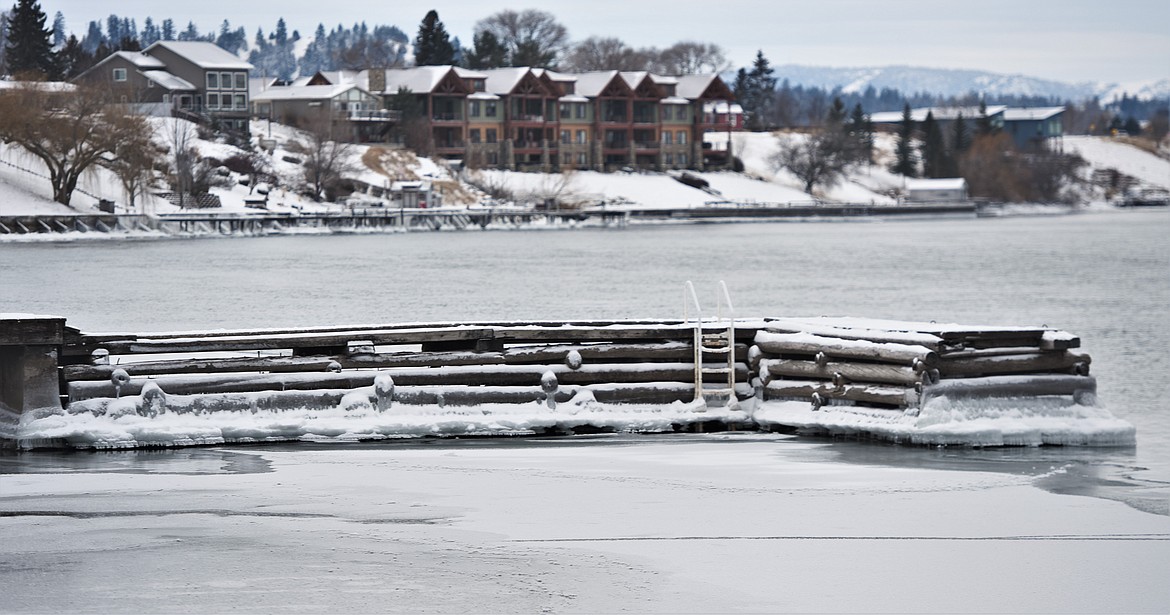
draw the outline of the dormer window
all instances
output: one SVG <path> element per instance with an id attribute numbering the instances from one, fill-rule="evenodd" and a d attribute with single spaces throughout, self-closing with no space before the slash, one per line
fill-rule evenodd
<path id="1" fill-rule="evenodd" d="M 114 82 L 125 82 L 127 79 L 127 70 L 124 68 L 115 68 L 112 72 Z"/>

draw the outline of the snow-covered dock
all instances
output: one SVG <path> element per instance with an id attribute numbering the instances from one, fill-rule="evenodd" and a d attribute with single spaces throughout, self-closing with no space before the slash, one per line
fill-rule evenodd
<path id="1" fill-rule="evenodd" d="M 63 318 L 12 314 L 0 315 L 0 438 L 20 446 L 139 447 L 314 439 L 369 440 L 395 437 L 560 434 L 599 431 L 658 432 L 720 428 L 774 429 L 883 438 L 917 444 L 1008 445 L 1133 445 L 1134 428 L 1097 405 L 1089 358 L 1074 335 L 1041 327 L 976 327 L 838 318 L 436 323 L 136 334 L 87 334 L 68 327 Z"/>

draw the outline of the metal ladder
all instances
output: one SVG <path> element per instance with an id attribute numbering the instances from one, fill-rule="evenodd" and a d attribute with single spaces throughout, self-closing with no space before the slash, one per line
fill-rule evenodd
<path id="1" fill-rule="evenodd" d="M 692 320 L 690 312 L 693 306 L 694 316 L 693 351 L 695 392 L 694 402 L 702 401 L 708 405 L 717 399 L 727 405 L 735 400 L 735 327 L 734 310 L 725 281 L 719 281 L 719 293 L 717 299 L 716 318 L 712 321 L 704 321 L 700 304 L 692 282 L 686 281 L 684 288 L 684 323 L 691 324 Z M 704 354 L 726 355 L 726 364 L 719 367 L 704 367 L 703 358 Z M 703 380 L 705 375 L 726 375 L 725 386 L 705 389 Z M 723 315 L 726 309 L 726 321 Z"/>

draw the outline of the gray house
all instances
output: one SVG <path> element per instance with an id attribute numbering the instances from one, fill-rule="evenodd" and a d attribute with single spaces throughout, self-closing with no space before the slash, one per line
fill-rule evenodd
<path id="1" fill-rule="evenodd" d="M 225 130 L 247 133 L 250 108 L 248 90 L 251 65 L 212 43 L 199 41 L 160 41 L 139 52 L 115 52 L 76 78 L 77 80 L 96 85 L 107 84 L 123 102 L 136 104 L 157 113 L 181 116 Z"/>

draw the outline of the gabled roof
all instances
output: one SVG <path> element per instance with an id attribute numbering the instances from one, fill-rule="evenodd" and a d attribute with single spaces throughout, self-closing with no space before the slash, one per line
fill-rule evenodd
<path id="1" fill-rule="evenodd" d="M 369 83 L 368 77 L 370 72 L 376 70 L 384 70 L 385 78 L 385 93 L 394 93 L 403 88 L 417 94 L 422 94 L 431 92 L 449 75 L 457 69 L 448 65 L 422 66 L 407 68 L 381 69 L 371 69 L 371 71 L 363 71 L 357 80 L 359 84 L 364 86 Z"/>
<path id="2" fill-rule="evenodd" d="M 164 70 L 150 70 L 140 72 L 144 77 L 165 89 L 171 91 L 193 91 L 198 89 L 196 86 L 185 80 Z"/>
<path id="3" fill-rule="evenodd" d="M 133 64 L 139 69 L 148 70 L 165 69 L 166 67 L 162 61 L 140 52 L 119 51 L 111 54 L 111 57 L 118 57 L 124 59 Z"/>
<path id="4" fill-rule="evenodd" d="M 611 82 L 620 77 L 618 71 L 614 70 L 607 71 L 598 71 L 582 73 L 577 74 L 576 89 L 576 94 L 584 96 L 594 98 L 600 95 Z M 626 84 L 623 79 L 622 84 Z"/>
<path id="5" fill-rule="evenodd" d="M 213 43 L 202 41 L 159 41 L 146 48 L 142 53 L 149 55 L 151 51 L 161 47 L 169 50 L 201 68 L 208 69 L 235 70 L 251 70 L 255 67 Z"/>
<path id="6" fill-rule="evenodd" d="M 532 69 L 525 67 L 511 67 L 507 68 L 500 68 L 483 71 L 486 76 L 486 91 L 497 94 L 508 94 L 512 92 L 525 76 L 532 73 Z"/>
<path id="7" fill-rule="evenodd" d="M 685 75 L 677 78 L 677 82 L 676 95 L 692 100 L 704 98 L 713 87 L 722 91 L 721 93 L 730 97 L 730 91 L 720 78 L 715 74 L 701 74 L 697 75 Z"/>
<path id="8" fill-rule="evenodd" d="M 281 86 L 273 87 L 252 96 L 252 101 L 272 101 L 281 100 L 285 101 L 300 100 L 327 100 L 332 99 L 350 90 L 355 89 L 367 93 L 354 83 L 335 85 L 321 85 Z"/>
<path id="9" fill-rule="evenodd" d="M 1004 111 L 1003 121 L 1040 121 L 1045 120 L 1062 113 L 1065 111 L 1065 107 L 1038 107 L 1036 108 L 1009 108 Z"/>
<path id="10" fill-rule="evenodd" d="M 967 184 L 965 178 L 956 178 L 914 179 L 905 179 L 905 185 L 908 190 L 963 190 L 967 189 Z"/>

